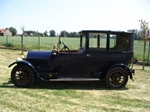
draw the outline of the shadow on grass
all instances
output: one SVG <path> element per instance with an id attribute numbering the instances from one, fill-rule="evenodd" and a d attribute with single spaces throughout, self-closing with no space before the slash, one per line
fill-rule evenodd
<path id="1" fill-rule="evenodd" d="M 29 89 L 46 89 L 59 90 L 68 89 L 83 90 L 128 90 L 128 88 L 124 87 L 125 88 L 115 89 L 108 88 L 105 82 L 106 81 L 55 81 L 45 82 L 38 79 L 36 79 L 33 85 L 28 88 Z M 7 81 L 9 82 L 4 83 L 1 85 L 0 86 L 2 88 L 19 88 L 15 86 L 14 85 L 11 81 Z"/>

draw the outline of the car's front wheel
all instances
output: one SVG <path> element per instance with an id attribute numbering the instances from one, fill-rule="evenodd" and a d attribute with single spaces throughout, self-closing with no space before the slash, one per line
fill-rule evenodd
<path id="1" fill-rule="evenodd" d="M 109 71 L 108 72 L 106 76 L 106 83 L 108 86 L 108 87 L 116 89 L 124 87 L 127 83 L 128 79 L 128 76 L 126 70 L 120 67 L 116 67 L 114 68 L 113 68 Z"/>
<path id="2" fill-rule="evenodd" d="M 31 86 L 33 83 L 35 78 L 34 73 L 31 68 L 25 65 L 18 65 L 14 67 L 11 73 L 11 79 L 14 84 L 18 87 L 23 87 L 23 88 Z"/>

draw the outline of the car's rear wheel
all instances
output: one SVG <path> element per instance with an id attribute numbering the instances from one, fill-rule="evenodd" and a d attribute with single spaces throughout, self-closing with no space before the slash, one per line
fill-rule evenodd
<path id="1" fill-rule="evenodd" d="M 14 84 L 18 87 L 23 87 L 23 88 L 31 86 L 33 83 L 35 78 L 34 73 L 31 68 L 25 65 L 18 65 L 14 67 L 11 73 L 11 79 Z"/>
<path id="2" fill-rule="evenodd" d="M 106 76 L 106 83 L 108 86 L 108 87 L 116 89 L 124 87 L 127 83 L 128 79 L 128 76 L 126 70 L 120 67 L 116 67 L 114 68 L 113 68 L 109 71 L 108 72 Z"/>

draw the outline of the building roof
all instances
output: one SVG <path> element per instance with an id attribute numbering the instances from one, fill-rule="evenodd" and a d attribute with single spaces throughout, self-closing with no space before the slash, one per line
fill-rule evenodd
<path id="1" fill-rule="evenodd" d="M 3 33 L 8 29 L 4 28 L 2 29 L 0 29 L 0 33 Z"/>

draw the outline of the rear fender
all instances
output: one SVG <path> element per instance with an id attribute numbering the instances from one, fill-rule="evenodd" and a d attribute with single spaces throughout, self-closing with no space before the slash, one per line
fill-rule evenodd
<path id="1" fill-rule="evenodd" d="M 36 70 L 33 65 L 29 62 L 25 60 L 20 60 L 15 62 L 14 62 L 7 67 L 11 67 L 13 65 L 17 64 L 18 65 L 22 65 L 20 64 L 25 65 L 26 65 L 30 67 L 35 73 L 37 76 L 38 74 Z"/>
<path id="2" fill-rule="evenodd" d="M 109 71 L 113 68 L 118 67 L 124 68 L 127 72 L 130 77 L 131 80 L 133 80 L 132 72 L 133 74 L 134 72 L 134 70 L 133 70 L 126 65 L 122 63 L 118 63 L 114 65 L 113 64 L 110 68 L 109 66 L 108 72 Z"/>

